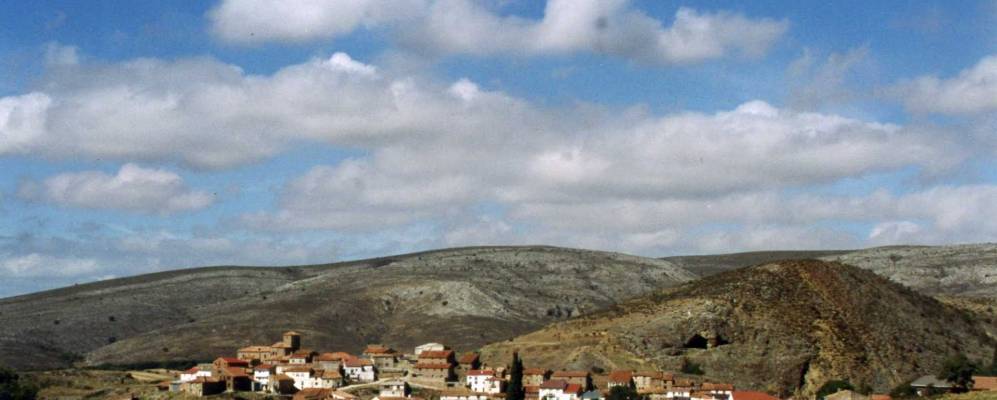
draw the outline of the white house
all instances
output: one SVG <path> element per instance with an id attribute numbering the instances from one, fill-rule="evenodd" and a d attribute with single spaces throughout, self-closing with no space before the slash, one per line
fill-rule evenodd
<path id="1" fill-rule="evenodd" d="M 300 389 L 310 388 L 312 379 L 313 370 L 306 366 L 290 366 L 284 369 L 283 373 L 293 379 L 295 388 Z"/>
<path id="2" fill-rule="evenodd" d="M 473 392 L 465 388 L 449 388 L 442 391 L 440 394 L 439 400 L 493 400 L 489 394 Z"/>
<path id="3" fill-rule="evenodd" d="M 674 386 L 666 389 L 666 398 L 670 399 L 681 400 L 690 400 L 693 388 L 689 387 L 679 386 Z"/>
<path id="4" fill-rule="evenodd" d="M 714 399 L 721 400 L 728 400 L 732 399 L 734 388 L 733 384 L 721 383 L 713 383 L 707 382 L 702 384 L 700 390 L 711 394 Z"/>
<path id="5" fill-rule="evenodd" d="M 263 387 L 268 386 L 272 372 L 273 367 L 267 364 L 262 364 L 255 367 L 253 371 L 253 380 L 257 383 Z"/>
<path id="6" fill-rule="evenodd" d="M 549 380 L 540 385 L 538 396 L 540 400 L 579 400 L 581 393 L 582 395 L 583 388 L 578 384 L 570 384 L 562 380 Z"/>
<path id="7" fill-rule="evenodd" d="M 197 367 L 194 367 L 182 372 L 180 376 L 180 382 L 190 382 L 200 377 L 211 377 L 212 373 L 210 369 L 201 369 Z"/>
<path id="8" fill-rule="evenodd" d="M 471 391 L 481 393 L 489 393 L 493 394 L 502 392 L 502 380 L 496 376 L 495 370 L 469 370 L 466 375 L 466 385 Z"/>
<path id="9" fill-rule="evenodd" d="M 344 373 L 349 380 L 353 382 L 372 382 L 376 380 L 376 374 L 372 360 L 362 359 L 355 358 L 355 359 L 346 360 L 343 364 Z"/>

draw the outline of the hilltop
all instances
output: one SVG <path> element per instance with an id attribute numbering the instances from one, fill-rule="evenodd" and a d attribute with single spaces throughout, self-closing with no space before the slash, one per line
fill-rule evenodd
<path id="1" fill-rule="evenodd" d="M 784 260 L 812 258 L 828 261 L 837 261 L 872 271 L 904 285 L 930 295 L 945 295 L 965 297 L 997 297 L 997 243 L 941 246 L 893 246 L 856 250 L 804 251 L 774 251 L 695 256 L 668 257 L 663 259 L 701 276 L 705 276 L 762 263 Z"/>
<path id="2" fill-rule="evenodd" d="M 559 323 L 506 342 L 495 343 L 483 349 L 483 359 L 501 364 L 518 348 L 527 365 L 552 368 L 655 369 L 678 371 L 684 359 L 700 365 L 710 379 L 732 382 L 741 387 L 787 394 L 798 392 L 808 395 L 828 379 L 845 379 L 883 392 L 906 379 L 936 371 L 944 357 L 962 351 L 979 360 L 990 356 L 994 344 L 971 314 L 965 313 L 866 270 L 834 262 L 809 260 L 775 262 L 721 273 L 623 303 L 606 310 Z"/>
<path id="3" fill-rule="evenodd" d="M 251 343 L 265 343 L 284 330 L 295 329 L 308 338 L 304 347 L 358 351 L 367 343 L 382 342 L 403 348 L 429 341 L 442 341 L 461 349 L 469 349 L 538 329 L 546 324 L 604 308 L 620 301 L 691 280 L 694 275 L 666 261 L 612 253 L 548 247 L 480 247 L 442 250 L 336 264 L 275 268 L 243 267 L 213 267 L 172 271 L 99 282 L 0 300 L 0 363 L 20 369 L 42 369 L 81 365 L 122 364 L 179 360 L 206 360 Z"/>

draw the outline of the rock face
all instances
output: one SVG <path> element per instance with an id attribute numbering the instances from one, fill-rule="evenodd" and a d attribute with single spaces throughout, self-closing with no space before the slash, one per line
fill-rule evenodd
<path id="1" fill-rule="evenodd" d="M 547 247 L 491 247 L 445 250 L 339 264 L 281 268 L 225 267 L 180 270 L 101 282 L 0 300 L 0 364 L 31 369 L 62 367 L 75 363 L 90 365 L 185 360 L 208 360 L 220 354 L 231 354 L 242 345 L 274 343 L 282 331 L 293 329 L 303 334 L 304 347 L 357 352 L 368 342 L 383 342 L 403 349 L 429 341 L 440 341 L 465 350 L 535 330 L 546 324 L 603 308 L 623 300 L 688 281 L 695 276 L 666 261 L 618 254 Z"/>
<path id="2" fill-rule="evenodd" d="M 513 340 L 486 346 L 482 358 L 492 363 L 504 363 L 517 348 L 527 365 L 554 368 L 660 368 L 678 372 L 684 359 L 700 365 L 709 378 L 734 383 L 740 387 L 790 394 L 810 395 L 829 379 L 845 379 L 883 391 L 920 374 L 936 372 L 943 358 L 961 351 L 977 359 L 988 359 L 994 345 L 974 317 L 865 270 L 837 263 L 812 260 L 771 263 L 722 273 L 615 306 L 607 310 L 556 324 Z"/>

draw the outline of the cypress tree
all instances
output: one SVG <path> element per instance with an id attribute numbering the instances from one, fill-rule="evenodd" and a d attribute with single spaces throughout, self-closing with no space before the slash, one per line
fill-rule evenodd
<path id="1" fill-rule="evenodd" d="M 521 360 L 518 355 L 518 352 L 513 352 L 513 358 L 510 370 L 510 376 L 506 399 L 509 400 L 523 400 L 525 396 L 522 380 L 523 376 L 523 365 Z"/>

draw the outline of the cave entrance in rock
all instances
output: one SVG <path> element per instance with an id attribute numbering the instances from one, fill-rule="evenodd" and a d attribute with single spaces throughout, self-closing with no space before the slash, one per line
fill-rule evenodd
<path id="1" fill-rule="evenodd" d="M 699 334 L 695 334 L 688 339 L 685 343 L 683 347 L 686 348 L 690 348 L 707 349 L 709 343 L 706 338 Z"/>

